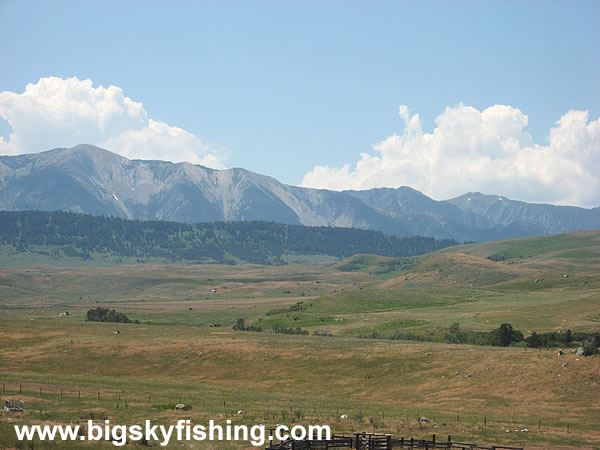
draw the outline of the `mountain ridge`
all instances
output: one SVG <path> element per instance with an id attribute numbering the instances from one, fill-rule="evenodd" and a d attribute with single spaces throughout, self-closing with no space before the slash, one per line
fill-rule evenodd
<path id="1" fill-rule="evenodd" d="M 60 148 L 34 154 L 0 157 L 0 209 L 11 211 L 34 210 L 60 210 L 133 219 L 173 221 L 191 223 L 219 221 L 260 220 L 291 224 L 364 228 L 402 236 L 419 235 L 463 241 L 481 241 L 600 228 L 600 208 L 589 209 L 514 201 L 501 196 L 470 193 L 448 200 L 437 201 L 410 187 L 381 188 L 359 191 L 334 191 L 286 185 L 271 177 L 239 168 L 216 170 L 199 165 L 153 160 L 131 160 L 104 149 L 83 144 L 68 149 Z"/>

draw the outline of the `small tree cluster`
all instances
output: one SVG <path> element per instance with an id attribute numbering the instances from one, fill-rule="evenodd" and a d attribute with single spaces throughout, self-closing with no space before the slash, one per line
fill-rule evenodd
<path id="1" fill-rule="evenodd" d="M 310 333 L 306 330 L 304 330 L 299 327 L 291 328 L 286 328 L 275 326 L 272 329 L 274 333 L 283 334 L 292 334 L 303 335 L 307 335 Z"/>
<path id="2" fill-rule="evenodd" d="M 480 345 L 501 346 L 505 347 L 518 345 L 533 348 L 545 348 L 569 346 L 571 347 L 581 345 L 584 349 L 584 356 L 599 354 L 600 333 L 594 332 L 572 332 L 569 328 L 565 331 L 557 331 L 542 333 L 533 332 L 530 336 L 524 338 L 523 333 L 513 328 L 512 325 L 507 323 L 500 325 L 500 327 L 488 332 L 467 330 L 461 329 L 459 323 L 453 323 L 447 330 L 444 336 L 446 342 L 455 344 L 462 343 L 476 345 Z"/>
<path id="3" fill-rule="evenodd" d="M 101 307 L 97 307 L 91 309 L 87 311 L 86 319 L 87 321 L 102 322 L 127 323 L 133 323 L 126 315 L 115 310 Z"/>
<path id="4" fill-rule="evenodd" d="M 519 331 L 514 329 L 511 324 L 505 323 L 498 328 L 488 332 L 478 331 L 471 331 L 461 330 L 459 323 L 453 323 L 448 329 L 445 335 L 446 342 L 451 343 L 460 343 L 478 345 L 500 346 L 505 347 L 514 345 L 524 341 L 523 334 Z"/>
<path id="5" fill-rule="evenodd" d="M 574 339 L 573 334 L 569 328 L 566 332 L 555 332 L 541 333 L 539 334 L 534 331 L 530 336 L 525 339 L 527 343 L 528 347 L 536 348 L 545 347 L 553 347 L 566 346 L 572 343 Z"/>
<path id="6" fill-rule="evenodd" d="M 244 318 L 238 318 L 236 322 L 233 326 L 233 330 L 240 331 L 249 331 L 262 332 L 262 328 L 251 325 L 247 325 Z"/>

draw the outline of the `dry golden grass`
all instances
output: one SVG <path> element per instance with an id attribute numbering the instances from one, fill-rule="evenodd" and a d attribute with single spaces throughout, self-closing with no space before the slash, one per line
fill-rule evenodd
<path id="1" fill-rule="evenodd" d="M 261 422 L 282 422 L 281 412 L 291 407 L 305 411 L 301 417 L 287 416 L 286 422 L 320 421 L 333 424 L 337 430 L 347 432 L 373 429 L 369 416 L 376 419 L 377 430 L 418 437 L 433 433 L 479 442 L 516 444 L 521 443 L 547 448 L 564 443 L 574 448 L 600 446 L 600 357 L 580 358 L 571 353 L 558 357 L 555 351 L 508 348 L 491 348 L 427 343 L 290 336 L 223 330 L 209 332 L 191 327 L 120 325 L 121 335 L 112 335 L 115 324 L 83 324 L 79 322 L 61 322 L 57 320 L 0 321 L 0 327 L 18 326 L 24 333 L 44 337 L 36 340 L 7 340 L 5 332 L 0 338 L 0 356 L 3 362 L 0 379 L 25 385 L 27 401 L 39 409 L 56 410 L 66 418 L 84 410 L 103 407 L 109 415 L 132 423 L 148 414 L 156 416 L 152 403 L 177 403 L 180 394 L 195 406 L 187 416 L 199 422 L 216 414 L 226 418 L 229 410 L 245 409 Z M 126 412 L 116 407 L 115 394 L 123 390 L 132 400 Z M 71 393 L 69 398 L 35 396 L 41 386 L 44 392 L 57 391 L 58 386 Z M 435 417 L 435 424 L 422 429 L 415 419 L 420 416 Z M 85 406 L 79 410 L 73 392 L 84 391 Z M 157 417 L 168 422 L 179 417 L 175 412 L 166 411 Z M 95 400 L 93 394 L 98 391 L 112 400 Z M 142 400 L 149 391 L 157 398 L 149 403 Z M 354 420 L 338 421 L 339 414 L 349 414 Z M 528 434 L 513 431 L 529 427 Z M 537 431 L 538 418 L 544 426 Z M 47 385 L 40 380 L 53 380 Z M 230 406 L 223 409 L 223 400 Z"/>
<path id="2" fill-rule="evenodd" d="M 567 329 L 597 331 L 600 318 L 600 260 L 597 256 L 598 231 L 460 247 L 436 254 L 387 282 L 361 272 L 345 273 L 329 268 L 306 266 L 271 267 L 251 266 L 133 266 L 105 268 L 64 268 L 0 269 L 0 362 L 0 383 L 9 383 L 1 398 L 16 397 L 20 383 L 29 408 L 22 417 L 0 417 L 0 448 L 16 445 L 8 419 L 33 423 L 59 423 L 80 422 L 92 413 L 109 416 L 112 422 L 137 423 L 146 418 L 172 424 L 184 414 L 172 410 L 180 398 L 194 407 L 184 415 L 196 423 L 229 418 L 240 423 L 329 423 L 336 432 L 375 431 L 420 438 L 434 434 L 471 442 L 525 446 L 529 448 L 600 448 L 600 357 L 557 356 L 556 350 L 482 347 L 343 337 L 347 334 L 379 332 L 443 330 L 454 321 L 473 330 L 488 330 L 508 321 L 524 332 Z M 300 336 L 231 331 L 231 326 L 239 316 L 256 325 L 279 320 L 287 326 L 334 332 L 335 337 Z M 94 306 L 115 307 L 143 324 L 104 324 L 83 322 L 86 308 Z M 486 258 L 501 253 L 511 258 L 497 263 Z M 303 308 L 292 311 L 288 307 L 302 300 Z M 422 415 L 433 419 L 429 425 L 417 421 Z M 58 312 L 70 310 L 69 318 L 58 318 Z"/>
<path id="3" fill-rule="evenodd" d="M 381 288 L 398 288 L 428 285 L 435 286 L 441 285 L 450 287 L 463 286 L 478 286 L 492 284 L 518 278 L 530 278 L 540 272 L 530 268 L 511 266 L 477 256 L 461 253 L 439 253 L 430 257 L 410 271 L 386 281 L 381 284 Z"/>

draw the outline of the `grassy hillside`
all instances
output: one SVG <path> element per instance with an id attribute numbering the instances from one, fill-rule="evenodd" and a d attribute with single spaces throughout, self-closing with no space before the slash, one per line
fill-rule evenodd
<path id="1" fill-rule="evenodd" d="M 511 323 L 526 334 L 536 331 L 556 331 L 568 329 L 598 331 L 600 313 L 600 230 L 543 237 L 467 245 L 451 247 L 430 255 L 409 260 L 408 269 L 395 272 L 385 272 L 399 260 L 361 255 L 342 261 L 334 266 L 340 270 L 363 272 L 379 276 L 383 273 L 395 275 L 355 290 L 331 293 L 314 301 L 312 307 L 294 315 L 297 323 L 311 323 L 311 318 L 326 314 L 334 314 L 338 322 L 320 327 L 334 334 L 389 337 L 399 334 L 441 341 L 450 323 L 458 322 L 469 330 L 489 330 L 505 322 Z M 283 314 L 270 316 L 262 320 L 284 326 L 293 326 L 289 316 Z M 501 252 L 517 256 L 498 261 L 489 258 Z"/>
<path id="2" fill-rule="evenodd" d="M 127 424 L 140 423 L 149 418 L 159 423 L 172 423 L 182 417 L 197 423 L 232 420 L 234 424 L 328 423 L 335 432 L 373 431 L 420 438 L 451 435 L 459 441 L 551 448 L 591 448 L 600 445 L 597 401 L 600 367 L 599 358 L 578 359 L 570 353 L 559 359 L 553 351 L 525 351 L 513 348 L 494 348 L 342 338 L 290 336 L 182 326 L 119 325 L 120 335 L 113 335 L 114 325 L 98 323 L 88 324 L 74 318 L 66 320 L 14 318 L 10 321 L 0 317 L 1 381 L 7 384 L 1 398 L 23 398 L 28 408 L 26 414 L 0 418 L 0 447 L 15 447 L 15 440 L 11 427 L 13 423 L 85 423 L 89 418 Z M 173 406 L 181 400 L 192 409 L 177 413 Z M 419 417 L 429 417 L 432 423 L 420 424 Z M 342 414 L 350 416 L 346 421 L 339 418 Z M 222 444 L 211 448 L 232 448 Z M 19 383 L 24 391 L 19 396 Z"/>
<path id="3" fill-rule="evenodd" d="M 459 251 L 463 253 L 499 261 L 506 261 L 516 263 L 525 260 L 540 258 L 545 261 L 554 258 L 587 260 L 600 258 L 600 230 L 595 230 L 584 231 L 529 238 L 514 239 L 453 247 L 447 249 L 441 252 L 448 253 L 455 253 Z"/>
<path id="4" fill-rule="evenodd" d="M 358 254 L 345 259 L 334 264 L 331 267 L 344 272 L 363 272 L 385 279 L 406 271 L 423 259 L 423 257 L 408 257 L 394 258 L 377 255 L 362 254 Z"/>

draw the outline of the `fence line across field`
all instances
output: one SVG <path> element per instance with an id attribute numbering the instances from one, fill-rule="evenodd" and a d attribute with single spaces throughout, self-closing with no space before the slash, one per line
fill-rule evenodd
<path id="1" fill-rule="evenodd" d="M 165 409 L 171 406 L 193 403 L 196 408 L 202 408 L 203 395 L 196 391 L 177 394 L 148 391 L 127 392 L 121 389 L 102 389 L 85 387 L 65 388 L 56 384 L 11 382 L 2 382 L 2 395 L 6 398 L 24 394 L 37 394 L 41 398 L 54 397 L 65 400 L 69 398 L 87 402 L 116 403 L 119 408 L 147 406 L 154 408 Z M 341 408 L 333 405 L 328 408 L 315 406 L 311 404 L 300 404 L 292 399 L 287 403 L 281 401 L 277 403 L 267 400 L 265 404 L 253 405 L 253 411 L 248 411 L 247 405 L 253 401 L 243 402 L 228 399 L 215 401 L 205 401 L 206 412 L 216 412 L 234 416 L 243 411 L 246 416 L 276 420 L 301 419 L 312 413 L 316 417 L 326 417 L 341 420 L 349 418 L 347 414 L 339 414 L 343 411 L 347 411 L 351 408 Z M 422 408 L 406 408 L 392 412 L 390 405 L 377 409 L 371 406 L 368 412 L 364 406 L 356 406 L 357 414 L 351 417 L 360 420 L 367 419 L 377 428 L 377 419 L 402 421 L 402 426 L 411 423 L 413 419 L 423 425 L 422 421 L 431 421 L 421 414 L 416 417 L 416 412 L 424 413 Z M 430 415 L 434 421 L 449 423 L 464 423 L 479 424 L 487 427 L 497 424 L 517 426 L 513 417 L 507 418 L 492 418 L 485 415 L 467 414 L 463 412 L 456 414 L 449 411 L 442 416 L 439 411 Z M 554 420 L 549 423 L 541 418 L 531 418 L 526 421 L 528 427 L 541 429 L 543 424 L 552 429 L 563 428 L 571 433 L 572 423 L 558 423 Z"/>

